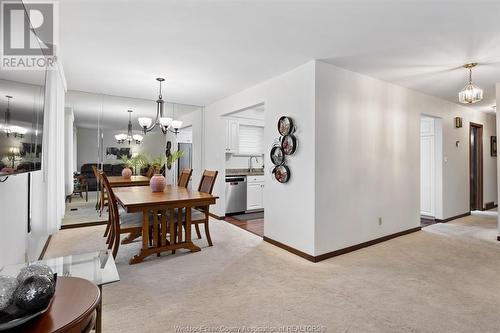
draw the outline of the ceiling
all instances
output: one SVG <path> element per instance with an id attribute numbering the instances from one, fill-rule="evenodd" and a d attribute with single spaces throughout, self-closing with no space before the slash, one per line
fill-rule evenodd
<path id="1" fill-rule="evenodd" d="M 474 61 L 480 64 L 474 72 L 474 81 L 485 90 L 485 100 L 473 107 L 488 111 L 494 103 L 494 84 L 500 81 L 500 2 L 495 0 L 460 1 L 456 0 L 348 0 L 329 1 L 269 0 L 236 1 L 208 0 L 151 0 L 146 2 L 131 0 L 65 0 L 60 2 L 60 49 L 69 89 L 154 100 L 157 95 L 156 76 L 166 76 L 166 100 L 187 104 L 206 105 L 289 70 L 313 59 L 320 59 L 332 64 L 455 102 L 459 91 L 467 82 L 467 71 L 459 67 L 465 63 Z"/>

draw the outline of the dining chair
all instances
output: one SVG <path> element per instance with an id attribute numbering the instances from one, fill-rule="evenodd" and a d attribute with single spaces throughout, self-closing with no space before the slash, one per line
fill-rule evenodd
<path id="1" fill-rule="evenodd" d="M 199 227 L 200 223 L 204 225 L 205 232 L 209 246 L 213 246 L 209 230 L 209 206 L 199 206 L 191 209 L 191 224 L 195 226 L 195 228 L 198 239 L 201 239 L 201 235 Z M 213 188 L 219 171 L 214 171 L 204 170 L 198 189 L 199 192 L 203 192 L 207 193 L 212 194 Z M 185 230 L 185 216 L 186 215 L 182 214 L 183 224 Z"/>
<path id="2" fill-rule="evenodd" d="M 99 216 L 102 216 L 102 212 L 107 205 L 108 207 L 108 197 L 104 187 L 102 183 L 101 174 L 100 176 L 101 171 L 97 169 L 97 167 L 93 165 L 92 164 L 92 169 L 96 178 L 97 183 L 99 192 L 96 208 L 99 212 Z"/>
<path id="3" fill-rule="evenodd" d="M 191 169 L 183 169 L 181 172 L 180 177 L 179 175 L 178 184 L 176 184 L 180 187 L 187 187 L 191 177 L 193 170 Z"/>
<path id="4" fill-rule="evenodd" d="M 150 166 L 146 175 L 147 178 L 151 178 L 154 174 L 156 170 L 156 168 L 152 166 Z"/>
<path id="5" fill-rule="evenodd" d="M 108 249 L 112 249 L 113 257 L 116 257 L 120 244 L 120 234 L 142 235 L 142 230 L 143 216 L 142 212 L 132 213 L 126 213 L 120 214 L 119 211 L 117 202 L 113 191 L 105 174 L 101 171 L 100 176 L 108 195 L 109 211 L 109 220 L 110 228 L 108 242 Z M 152 219 L 150 218 L 150 224 L 152 224 Z"/>

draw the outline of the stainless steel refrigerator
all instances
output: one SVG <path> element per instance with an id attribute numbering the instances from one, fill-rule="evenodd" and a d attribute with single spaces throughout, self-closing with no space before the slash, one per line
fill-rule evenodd
<path id="1" fill-rule="evenodd" d="M 179 159 L 177 165 L 178 165 L 177 172 L 177 179 L 179 179 L 180 174 L 183 169 L 192 169 L 192 143 L 178 143 L 178 150 L 182 151 L 184 152 L 183 156 Z M 191 179 L 188 185 L 188 189 L 192 189 L 192 182 Z"/>

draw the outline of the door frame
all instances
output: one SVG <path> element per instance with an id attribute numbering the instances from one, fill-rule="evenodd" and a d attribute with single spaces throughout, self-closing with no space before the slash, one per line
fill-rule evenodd
<path id="1" fill-rule="evenodd" d="M 472 210 L 470 197 L 471 199 L 473 192 L 473 185 L 471 177 L 472 164 L 471 157 L 472 147 L 471 142 L 472 128 L 476 128 L 478 134 L 479 140 L 475 140 L 478 148 L 477 174 L 478 182 L 476 210 L 479 206 L 479 210 L 484 210 L 483 203 L 483 147 L 483 125 L 481 124 L 470 122 L 469 131 L 469 176 L 469 186 L 470 190 L 469 192 L 470 196 L 469 198 L 470 202 L 469 204 L 470 210 Z"/>

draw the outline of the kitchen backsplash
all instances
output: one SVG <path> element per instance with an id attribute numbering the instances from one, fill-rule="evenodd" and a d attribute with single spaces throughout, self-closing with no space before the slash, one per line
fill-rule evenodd
<path id="1" fill-rule="evenodd" d="M 226 154 L 226 163 L 225 168 L 228 169 L 247 169 L 249 165 L 249 157 L 247 156 L 236 156 L 228 154 Z M 252 160 L 252 167 L 256 169 L 263 168 L 264 156 L 262 155 L 257 157 L 258 162 L 257 163 L 254 157 Z"/>

